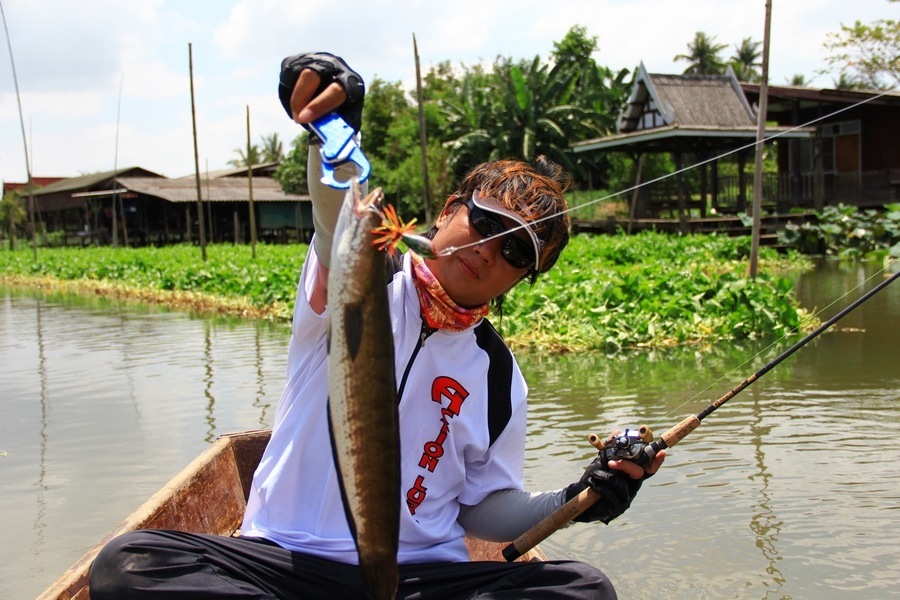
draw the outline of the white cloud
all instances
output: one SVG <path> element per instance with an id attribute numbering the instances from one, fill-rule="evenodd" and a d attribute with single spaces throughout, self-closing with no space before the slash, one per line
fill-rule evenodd
<path id="1" fill-rule="evenodd" d="M 765 4 L 716 0 L 692 0 L 691 5 L 663 0 L 560 0 L 552 4 L 530 0 L 460 0 L 452 3 L 429 0 L 345 0 L 337 4 L 276 0 L 4 0 L 15 56 L 26 126 L 33 138 L 36 174 L 67 175 L 111 168 L 119 91 L 122 84 L 119 165 L 137 165 L 169 175 L 184 175 L 194 170 L 187 46 L 192 43 L 201 168 L 222 169 L 246 139 L 244 112 L 250 104 L 254 143 L 264 134 L 277 132 L 288 144 L 300 131 L 284 114 L 275 95 L 279 63 L 284 56 L 301 51 L 327 50 L 344 56 L 368 81 L 376 76 L 412 87 L 415 73 L 411 35 L 415 34 L 424 71 L 444 60 L 457 64 L 491 63 L 498 55 L 516 58 L 549 57 L 554 43 L 577 23 L 599 39 L 598 61 L 615 69 L 635 67 L 642 60 L 652 72 L 682 72 L 686 64 L 672 61 L 699 30 L 732 47 L 746 37 L 762 40 Z M 771 81 L 780 83 L 797 72 L 812 78 L 825 64 L 824 36 L 844 23 L 898 17 L 900 5 L 882 0 L 781 0 L 773 5 Z M 8 57 L 4 50 L 0 59 L 0 179 L 25 180 L 21 132 Z M 819 77 L 816 84 L 830 86 L 830 77 Z"/>

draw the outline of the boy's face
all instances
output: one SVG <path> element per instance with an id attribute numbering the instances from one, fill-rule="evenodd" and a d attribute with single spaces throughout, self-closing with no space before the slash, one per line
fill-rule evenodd
<path id="1" fill-rule="evenodd" d="M 487 304 L 494 298 L 508 291 L 531 271 L 527 268 L 515 268 L 501 255 L 502 236 L 485 242 L 461 249 L 449 255 L 426 260 L 427 265 L 452 300 L 461 306 L 472 308 Z M 459 247 L 478 242 L 484 239 L 471 223 L 469 217 L 469 209 L 464 205 L 457 205 L 455 211 L 445 207 L 436 223 L 438 230 L 432 241 L 436 252 L 450 247 Z M 527 234 L 520 230 L 512 233 L 530 244 Z M 515 223 L 504 217 L 500 217 L 506 227 L 512 227 Z"/>

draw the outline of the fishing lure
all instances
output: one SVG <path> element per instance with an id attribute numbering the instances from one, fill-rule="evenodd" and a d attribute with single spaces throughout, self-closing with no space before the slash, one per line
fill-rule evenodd
<path id="1" fill-rule="evenodd" d="M 371 231 L 377 237 L 373 241 L 380 251 L 386 250 L 391 253 L 395 252 L 398 245 L 402 242 L 411 250 L 426 258 L 435 258 L 438 254 L 435 250 L 431 240 L 422 235 L 413 233 L 415 229 L 416 219 L 405 222 L 398 216 L 393 206 L 387 204 L 382 211 L 382 224 Z"/>

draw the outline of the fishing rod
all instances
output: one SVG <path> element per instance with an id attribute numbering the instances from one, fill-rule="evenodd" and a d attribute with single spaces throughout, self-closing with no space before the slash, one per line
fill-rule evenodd
<path id="1" fill-rule="evenodd" d="M 634 431 L 626 430 L 624 434 L 615 435 L 602 442 L 596 434 L 589 435 L 589 441 L 599 450 L 601 455 L 610 460 L 627 459 L 642 466 L 649 463 L 660 450 L 673 447 L 699 426 L 704 419 L 728 401 L 837 322 L 900 277 L 899 271 L 867 292 L 807 335 L 696 415 L 690 415 L 668 430 L 655 440 L 648 426 L 643 426 Z M 510 562 L 519 558 L 553 533 L 600 500 L 601 494 L 589 487 L 538 523 L 503 549 L 502 553 L 505 559 Z"/>

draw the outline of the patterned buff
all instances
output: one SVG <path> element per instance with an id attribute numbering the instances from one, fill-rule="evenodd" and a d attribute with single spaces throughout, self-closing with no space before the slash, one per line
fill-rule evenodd
<path id="1" fill-rule="evenodd" d="M 418 295 L 423 316 L 428 326 L 434 329 L 441 329 L 453 331 L 462 331 L 474 325 L 489 313 L 489 304 L 473 309 L 468 309 L 458 306 L 448 295 L 425 263 L 423 258 L 417 254 L 409 251 L 413 265 L 414 282 Z"/>

